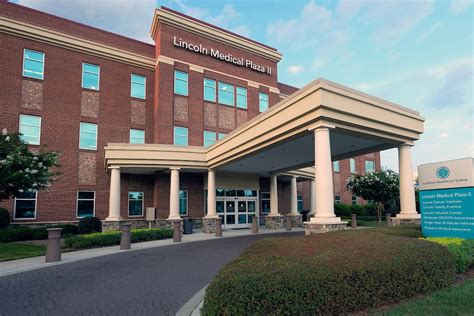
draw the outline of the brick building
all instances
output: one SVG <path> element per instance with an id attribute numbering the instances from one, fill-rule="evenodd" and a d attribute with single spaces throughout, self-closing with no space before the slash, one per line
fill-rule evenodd
<path id="1" fill-rule="evenodd" d="M 208 208 L 208 187 L 215 185 L 216 211 L 228 228 L 249 226 L 254 215 L 264 218 L 271 210 L 271 204 L 278 204 L 277 211 L 281 214 L 313 209 L 314 146 L 301 145 L 298 149 L 309 151 L 309 159 L 298 161 L 300 152 L 282 154 L 282 160 L 290 162 L 280 168 L 270 158 L 276 158 L 256 145 L 255 155 L 269 158 L 265 163 L 269 170 L 262 171 L 261 165 L 236 154 L 226 159 L 226 153 L 211 154 L 234 139 L 230 135 L 236 135 L 259 120 L 276 105 L 304 94 L 307 88 L 300 89 L 278 82 L 277 67 L 281 54 L 275 49 L 164 7 L 157 9 L 151 28 L 151 33 L 155 46 L 18 5 L 1 1 L 0 6 L 0 43 L 2 54 L 1 62 L 0 128 L 23 133 L 33 152 L 47 144 L 47 149 L 61 152 L 61 174 L 49 189 L 2 202 L 0 206 L 9 209 L 14 223 L 73 222 L 84 216 L 96 216 L 105 221 L 132 221 L 137 226 L 144 226 L 147 218 L 157 223 L 168 219 L 190 217 L 200 223 Z M 352 174 L 380 169 L 380 150 L 395 146 L 397 142 L 386 144 L 367 141 L 353 144 L 354 149 L 333 153 L 333 200 L 347 204 L 364 202 L 346 190 L 345 181 Z M 351 144 L 349 137 L 340 142 L 337 134 L 331 134 L 331 147 Z M 368 98 L 353 90 L 321 80 L 320 83 Z M 270 195 L 272 176 L 275 180 L 278 197 Z M 212 177 L 207 175 L 213 161 L 228 159 L 212 167 Z M 236 170 L 238 163 L 248 164 L 247 171 Z M 238 146 L 253 144 L 250 139 Z M 289 152 L 293 142 L 287 141 Z"/>

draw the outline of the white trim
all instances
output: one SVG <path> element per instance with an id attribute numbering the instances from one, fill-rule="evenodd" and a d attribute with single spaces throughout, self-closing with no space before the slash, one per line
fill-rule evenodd
<path id="1" fill-rule="evenodd" d="M 96 91 L 100 91 L 100 65 L 88 63 L 86 62 L 82 62 L 81 75 L 81 88 Z M 98 68 L 98 73 L 96 74 L 91 72 L 85 71 L 88 73 L 93 74 L 98 76 L 97 89 L 86 87 L 84 87 L 84 67 L 85 63 L 87 65 L 93 66 L 97 66 Z"/>
<path id="2" fill-rule="evenodd" d="M 78 190 L 76 194 L 76 218 L 80 219 L 85 217 L 86 216 L 79 217 L 78 214 L 78 208 L 79 196 L 78 198 L 79 192 L 92 192 L 94 193 L 93 206 L 93 212 L 92 217 L 95 217 L 96 199 L 96 191 L 92 190 Z M 81 201 L 91 201 L 91 199 L 81 199 Z"/>
<path id="3" fill-rule="evenodd" d="M 22 127 L 21 118 L 22 116 L 26 116 L 39 118 L 39 128 L 38 139 L 38 143 L 36 143 L 26 142 L 30 145 L 40 145 L 41 141 L 41 134 L 42 118 L 41 116 L 35 115 L 24 114 L 20 113 L 19 118 L 19 129 L 18 129 L 21 134 L 21 125 Z M 27 126 L 31 126 L 33 125 L 29 125 Z"/>
<path id="4" fill-rule="evenodd" d="M 137 99 L 146 100 L 146 76 L 138 75 L 140 74 L 131 73 L 130 78 L 130 97 L 137 98 Z M 133 87 L 133 79 L 132 79 L 134 75 L 136 76 L 143 77 L 144 79 L 144 96 L 143 98 L 137 97 L 132 95 Z"/>
<path id="5" fill-rule="evenodd" d="M 23 50 L 23 54 L 22 71 L 22 76 L 24 77 L 31 78 L 39 80 L 44 80 L 44 74 L 45 58 L 46 53 L 38 51 L 26 48 L 24 48 Z M 37 53 L 43 54 L 42 69 L 42 71 L 41 78 L 38 78 L 27 75 L 25 75 L 25 67 L 24 69 L 25 61 L 25 55 L 26 50 L 28 50 Z M 38 62 L 40 61 L 34 60 Z"/>
<path id="6" fill-rule="evenodd" d="M 128 191 L 127 194 L 128 203 L 127 205 L 128 209 L 127 213 L 128 217 L 132 217 L 130 218 L 137 217 L 144 217 L 145 213 L 144 212 L 144 201 L 145 197 L 144 196 L 144 192 L 142 191 Z M 142 202 L 141 215 L 130 215 L 130 193 L 132 192 L 136 193 L 140 193 L 142 194 L 142 198 L 141 200 Z"/>
<path id="7" fill-rule="evenodd" d="M 186 212 L 187 213 L 183 214 L 180 212 L 180 208 L 178 211 L 180 216 L 189 216 L 189 194 L 188 190 L 180 189 L 178 193 L 178 197 L 181 191 L 185 191 L 186 193 Z M 181 204 L 180 202 L 182 198 L 180 197 L 179 197 L 178 208 Z"/>
<path id="8" fill-rule="evenodd" d="M 39 191 L 35 190 L 35 199 L 34 197 L 35 204 L 34 217 L 32 218 L 17 218 L 16 215 L 16 205 L 17 197 L 14 198 L 13 217 L 14 220 L 24 221 L 31 220 L 36 220 L 37 210 L 37 204 L 38 192 Z M 34 200 L 31 198 L 21 198 L 18 200 Z"/>
<path id="9" fill-rule="evenodd" d="M 80 121 L 79 139 L 79 149 L 88 150 L 92 150 L 96 151 L 97 150 L 98 136 L 98 124 L 94 123 L 84 122 Z M 96 134 L 95 141 L 95 148 L 85 148 L 81 147 L 81 124 L 84 124 L 82 123 L 86 124 L 95 125 L 95 136 Z M 90 132 L 85 132 L 88 133 Z"/>

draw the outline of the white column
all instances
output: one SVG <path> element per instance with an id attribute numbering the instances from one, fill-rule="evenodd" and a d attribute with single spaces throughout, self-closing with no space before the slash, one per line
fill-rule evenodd
<path id="1" fill-rule="evenodd" d="M 315 186 L 315 182 L 314 180 L 310 180 L 310 199 L 311 197 L 310 204 L 310 213 L 308 214 L 315 214 L 316 203 Z"/>
<path id="2" fill-rule="evenodd" d="M 297 178 L 294 176 L 292 176 L 291 179 L 291 184 L 290 203 L 290 215 L 298 215 L 297 202 Z"/>
<path id="3" fill-rule="evenodd" d="M 110 187 L 109 200 L 109 215 L 105 220 L 112 221 L 118 221 L 122 220 L 120 212 L 120 167 L 111 167 Z"/>
<path id="4" fill-rule="evenodd" d="M 399 182 L 400 190 L 400 214 L 396 214 L 398 218 L 415 219 L 419 219 L 422 217 L 417 213 L 416 208 L 413 174 L 411 152 L 411 145 L 403 144 L 398 148 L 399 158 L 399 176 L 400 184 Z"/>
<path id="5" fill-rule="evenodd" d="M 313 192 L 317 198 L 316 199 L 315 216 L 310 221 L 311 223 L 322 224 L 336 224 L 341 223 L 340 218 L 335 216 L 334 209 L 334 197 L 333 188 L 332 167 L 330 142 L 329 127 L 323 126 L 314 130 L 315 142 L 315 187 Z"/>
<path id="6" fill-rule="evenodd" d="M 207 213 L 206 218 L 218 218 L 218 216 L 216 212 L 216 196 L 215 175 L 215 171 L 209 168 L 208 173 L 208 186 L 207 207 Z"/>
<path id="7" fill-rule="evenodd" d="M 279 212 L 278 211 L 278 199 L 277 180 L 277 176 L 273 174 L 270 178 L 270 212 L 268 216 L 280 216 Z"/>
<path id="8" fill-rule="evenodd" d="M 179 190 L 180 186 L 179 181 L 179 168 L 170 168 L 171 173 L 170 180 L 170 213 L 168 219 L 171 220 L 180 219 L 179 208 Z"/>

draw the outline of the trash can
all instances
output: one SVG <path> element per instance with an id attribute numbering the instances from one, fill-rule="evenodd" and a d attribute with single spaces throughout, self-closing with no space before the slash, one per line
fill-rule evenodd
<path id="1" fill-rule="evenodd" d="M 183 234 L 192 234 L 193 232 L 193 219 L 189 218 L 184 218 L 184 229 Z"/>
<path id="2" fill-rule="evenodd" d="M 302 220 L 304 222 L 308 221 L 308 216 L 309 210 L 303 210 L 302 212 L 301 210 Z"/>

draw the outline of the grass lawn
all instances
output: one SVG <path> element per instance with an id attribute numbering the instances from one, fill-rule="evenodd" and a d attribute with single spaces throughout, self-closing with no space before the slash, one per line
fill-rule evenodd
<path id="1" fill-rule="evenodd" d="M 379 315 L 391 315 L 391 316 L 406 315 L 474 315 L 474 278 L 470 278 L 463 283 L 455 285 L 446 289 L 440 290 L 422 298 L 415 299 L 389 310 L 384 311 Z"/>
<path id="2" fill-rule="evenodd" d="M 9 243 L 7 244 L 0 244 L 0 262 L 5 261 L 18 259 L 38 256 L 45 255 L 46 251 L 46 246 L 23 244 Z"/>

